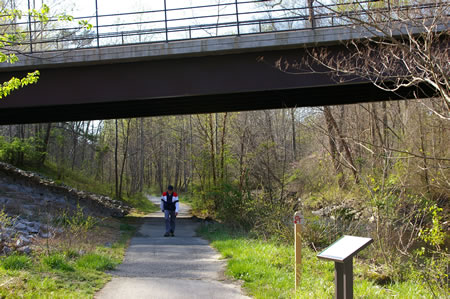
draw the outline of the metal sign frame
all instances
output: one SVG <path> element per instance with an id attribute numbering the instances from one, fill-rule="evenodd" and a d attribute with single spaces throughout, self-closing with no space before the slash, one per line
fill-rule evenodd
<path id="1" fill-rule="evenodd" d="M 318 258 L 335 262 L 335 299 L 348 299 L 353 298 L 353 257 L 360 251 L 364 249 L 372 243 L 374 239 L 344 235 L 329 246 L 317 255 Z"/>

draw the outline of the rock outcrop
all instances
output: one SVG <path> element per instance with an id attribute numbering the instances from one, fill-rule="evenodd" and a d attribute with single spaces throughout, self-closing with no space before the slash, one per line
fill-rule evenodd
<path id="1" fill-rule="evenodd" d="M 32 253 L 33 242 L 38 239 L 46 239 L 64 231 L 60 228 L 56 228 L 52 226 L 43 224 L 39 221 L 29 221 L 26 219 L 19 216 L 15 217 L 6 217 L 3 215 L 0 222 L 0 254 L 4 254 L 7 255 L 14 252 L 18 252 L 28 254 Z"/>

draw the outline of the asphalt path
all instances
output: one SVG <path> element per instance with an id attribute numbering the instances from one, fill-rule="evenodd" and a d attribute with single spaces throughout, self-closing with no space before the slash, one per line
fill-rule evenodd
<path id="1" fill-rule="evenodd" d="M 160 299 L 171 298 L 208 298 L 227 299 L 250 298 L 242 294 L 239 284 L 228 280 L 224 276 L 225 263 L 217 252 L 209 246 L 207 241 L 196 236 L 195 231 L 200 222 L 192 219 L 189 206 L 181 203 L 180 210 L 176 223 L 175 237 L 163 237 L 165 230 L 163 213 L 159 212 L 150 214 L 146 217 L 138 232 L 132 239 L 125 256 L 124 262 L 111 272 L 113 278 L 103 289 L 96 294 L 95 298 L 101 299 L 122 298 L 130 299 L 135 298 L 156 298 Z M 150 201 L 159 204 L 160 198 L 148 196 Z"/>

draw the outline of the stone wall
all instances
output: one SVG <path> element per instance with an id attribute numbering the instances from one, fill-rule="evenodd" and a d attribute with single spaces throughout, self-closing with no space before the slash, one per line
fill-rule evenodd
<path id="1" fill-rule="evenodd" d="M 76 211 L 81 208 L 84 214 L 101 217 L 122 217 L 128 214 L 132 208 L 122 202 L 104 196 L 82 191 L 57 183 L 45 177 L 35 173 L 21 170 L 9 164 L 0 162 L 0 254 L 10 254 L 14 252 L 31 253 L 34 249 L 34 243 L 39 239 L 52 238 L 64 232 L 64 228 L 56 226 L 55 221 L 59 217 Z"/>
<path id="2" fill-rule="evenodd" d="M 5 183 L 17 185 L 21 189 L 29 192 L 31 196 L 38 195 L 43 198 L 45 194 L 51 193 L 52 196 L 47 196 L 47 200 L 40 201 L 40 203 L 48 203 L 48 199 L 52 200 L 57 202 L 63 200 L 79 204 L 83 207 L 87 208 L 90 212 L 96 215 L 103 216 L 123 217 L 130 212 L 131 207 L 120 201 L 114 200 L 107 196 L 99 195 L 84 191 L 80 191 L 65 185 L 56 183 L 50 179 L 35 173 L 23 170 L 6 163 L 0 162 L 0 179 Z M 3 201 L 0 199 L 0 207 Z M 1 192 L 0 198 L 2 198 Z"/>

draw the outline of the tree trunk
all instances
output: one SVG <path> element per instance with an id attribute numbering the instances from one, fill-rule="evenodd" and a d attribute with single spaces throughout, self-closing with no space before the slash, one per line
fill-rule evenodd
<path id="1" fill-rule="evenodd" d="M 114 156 L 115 176 L 115 188 L 116 198 L 119 199 L 120 199 L 119 187 L 119 181 L 118 162 L 118 142 L 119 144 L 118 135 L 118 121 L 116 118 L 115 123 L 115 151 Z"/>
<path id="2" fill-rule="evenodd" d="M 41 152 L 42 153 L 39 161 L 40 166 L 43 166 L 45 162 L 45 160 L 47 156 L 47 150 L 49 142 L 51 131 L 52 123 L 48 123 L 46 129 L 46 134 L 43 141 L 42 145 Z"/>
<path id="3" fill-rule="evenodd" d="M 246 162 L 244 161 L 245 155 L 245 144 L 247 127 L 248 117 L 248 113 L 244 112 L 245 117 L 243 126 L 241 127 L 242 131 L 242 133 L 240 136 L 240 145 L 239 166 L 239 190 L 242 191 L 245 177 L 245 168 L 246 170 L 244 163 Z"/>
<path id="4" fill-rule="evenodd" d="M 222 182 L 224 181 L 225 177 L 225 161 L 224 163 L 225 157 L 225 147 L 226 133 L 227 119 L 228 113 L 224 113 L 223 124 L 222 130 L 221 147 L 220 168 L 221 166 L 221 178 Z"/>
<path id="5" fill-rule="evenodd" d="M 145 158 L 144 151 L 144 119 L 140 117 L 140 142 L 139 146 L 140 158 L 139 163 L 140 161 L 139 183 L 139 187 L 138 191 L 142 193 L 144 186 L 144 176 L 145 172 L 144 169 L 144 162 Z"/>
<path id="6" fill-rule="evenodd" d="M 85 154 L 87 141 L 89 133 L 89 129 L 91 121 L 88 121 L 83 135 L 84 138 L 82 148 L 81 159 L 82 163 L 85 159 Z"/>
<path id="7" fill-rule="evenodd" d="M 342 134 L 332 114 L 330 109 L 326 105 L 325 110 L 326 110 L 329 117 L 329 119 L 337 134 L 339 138 L 338 139 L 341 150 L 340 149 L 341 153 L 343 148 L 345 157 L 347 161 L 355 179 L 355 182 L 359 183 L 359 179 L 356 167 L 355 166 L 349 147 Z"/>
<path id="8" fill-rule="evenodd" d="M 291 115 L 292 134 L 292 143 L 293 157 L 293 161 L 296 161 L 297 159 L 297 154 L 296 137 L 295 119 L 295 108 L 291 108 L 293 109 L 290 109 Z"/>
<path id="9" fill-rule="evenodd" d="M 423 165 L 422 170 L 423 168 L 423 174 L 424 182 L 426 186 L 427 192 L 430 193 L 429 169 L 427 157 L 427 153 L 425 145 L 425 134 L 423 129 L 423 125 L 421 112 L 420 109 L 417 109 L 419 125 L 420 141 L 420 149 L 423 156 Z"/>
<path id="10" fill-rule="evenodd" d="M 335 170 L 336 174 L 338 177 L 338 183 L 340 187 L 343 187 L 345 183 L 345 177 L 340 160 L 339 155 L 337 148 L 337 140 L 333 125 L 331 112 L 329 108 L 330 107 L 325 106 L 324 109 L 324 114 L 327 127 L 329 144 L 330 148 L 330 152 Z"/>
<path id="11" fill-rule="evenodd" d="M 209 117 L 210 132 L 209 136 L 210 142 L 210 151 L 211 163 L 211 167 L 213 182 L 214 187 L 216 184 L 216 176 L 215 157 L 214 138 L 214 130 L 213 125 L 212 114 L 210 114 Z"/>
<path id="12" fill-rule="evenodd" d="M 75 167 L 77 149 L 78 141 L 78 136 L 77 136 L 79 129 L 81 125 L 81 122 L 75 122 L 75 124 L 72 124 L 72 133 L 73 147 L 72 152 L 73 156 L 72 159 L 72 163 L 71 168 L 73 172 L 74 169 L 74 165 Z"/>
<path id="13" fill-rule="evenodd" d="M 123 176 L 125 168 L 127 157 L 128 149 L 129 133 L 131 125 L 131 119 L 128 119 L 127 122 L 126 134 L 125 137 L 124 146 L 123 150 L 124 150 L 122 163 L 120 175 L 119 190 L 119 199 L 123 198 L 122 197 L 122 196 Z M 123 123 L 123 120 L 121 121 L 122 125 L 122 131 L 126 131 L 125 130 Z"/>

